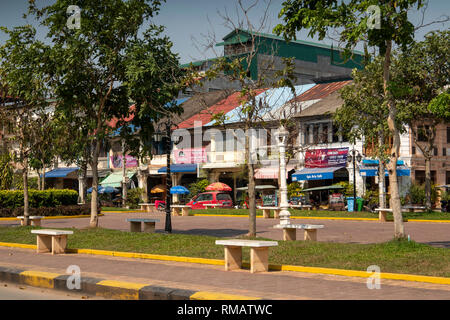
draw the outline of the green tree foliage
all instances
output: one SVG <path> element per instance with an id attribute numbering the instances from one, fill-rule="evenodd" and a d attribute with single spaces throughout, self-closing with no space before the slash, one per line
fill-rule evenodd
<path id="1" fill-rule="evenodd" d="M 351 57 L 351 51 L 359 42 L 364 41 L 367 46 L 378 49 L 379 54 L 383 59 L 383 83 L 384 97 L 383 102 L 387 107 L 389 111 L 387 122 L 390 134 L 394 140 L 390 151 L 388 168 L 391 193 L 391 205 L 394 217 L 394 238 L 401 238 L 405 237 L 397 175 L 396 165 L 400 150 L 400 133 L 397 120 L 397 109 L 392 99 L 393 93 L 390 86 L 392 49 L 394 44 L 404 49 L 414 40 L 415 27 L 409 20 L 408 11 L 413 8 L 419 9 L 425 5 L 423 0 L 395 0 L 382 1 L 360 0 L 343 1 L 335 0 L 285 0 L 279 15 L 284 22 L 276 26 L 274 30 L 276 34 L 283 34 L 287 40 L 296 39 L 296 32 L 305 29 L 309 29 L 308 35 L 312 37 L 317 35 L 320 40 L 324 39 L 328 31 L 338 29 L 340 33 L 339 40 L 344 45 L 346 57 Z M 367 12 L 371 5 L 376 5 L 379 10 L 380 26 L 375 26 L 371 22 L 372 16 Z"/>
<path id="2" fill-rule="evenodd" d="M 10 155 L 11 154 L 5 153 L 0 155 L 0 190 L 7 190 L 11 189 L 13 180 L 13 170 L 11 164 L 12 159 Z"/>
<path id="3" fill-rule="evenodd" d="M 104 0 L 88 0 L 84 1 L 58 0 L 53 4 L 40 8 L 30 0 L 30 13 L 35 15 L 49 31 L 47 37 L 52 40 L 51 61 L 48 71 L 52 78 L 51 87 L 54 88 L 56 100 L 56 113 L 62 113 L 64 119 L 79 127 L 83 134 L 90 138 L 87 147 L 90 153 L 88 157 L 93 173 L 93 185 L 91 217 L 90 226 L 95 228 L 98 224 L 97 207 L 98 191 L 98 159 L 101 145 L 111 132 L 107 122 L 114 118 L 119 119 L 119 126 L 124 124 L 123 120 L 131 115 L 130 104 L 135 102 L 135 107 L 133 124 L 147 134 L 157 114 L 166 111 L 162 106 L 173 99 L 177 91 L 172 85 L 176 78 L 177 61 L 174 61 L 174 55 L 166 56 L 170 49 L 169 42 L 165 38 L 159 43 L 156 39 L 161 29 L 147 22 L 159 12 L 161 1 L 153 0 L 138 1 Z M 81 18 L 80 29 L 66 27 L 68 7 L 75 4 L 81 8 Z M 133 133 L 125 126 L 120 134 L 127 135 Z"/>
<path id="4" fill-rule="evenodd" d="M 10 127 L 9 141 L 19 147 L 14 161 L 21 165 L 23 179 L 24 207 L 25 225 L 29 224 L 28 217 L 28 172 L 31 153 L 40 141 L 38 120 L 44 115 L 49 104 L 48 99 L 49 93 L 48 78 L 45 69 L 49 61 L 48 46 L 41 42 L 36 40 L 36 30 L 30 25 L 16 27 L 11 30 L 4 27 L 0 28 L 8 36 L 8 40 L 0 48 L 0 87 L 7 89 L 2 91 L 5 96 L 13 97 L 11 102 L 3 104 L 0 110 L 3 122 L 8 122 Z"/>
<path id="5" fill-rule="evenodd" d="M 189 197 L 193 197 L 200 193 L 205 192 L 205 188 L 209 185 L 209 180 L 207 179 L 204 179 L 197 181 L 190 184 L 188 188 L 190 192 L 189 195 Z"/>

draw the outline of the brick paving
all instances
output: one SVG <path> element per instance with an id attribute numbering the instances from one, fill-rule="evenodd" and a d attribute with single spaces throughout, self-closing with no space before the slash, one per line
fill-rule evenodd
<path id="1" fill-rule="evenodd" d="M 381 290 L 369 290 L 366 285 L 366 279 L 362 278 L 290 272 L 275 271 L 253 274 L 246 270 L 225 272 L 222 266 L 217 266 L 139 259 L 134 259 L 78 254 L 55 255 L 45 254 L 37 254 L 32 250 L 0 247 L 0 265 L 60 273 L 64 273 L 68 266 L 74 264 L 80 266 L 82 275 L 101 278 L 153 284 L 184 289 L 212 291 L 271 299 L 363 299 L 450 299 L 450 286 L 381 279 Z M 354 221 L 295 219 L 296 223 L 324 224 L 326 228 L 318 231 L 318 241 L 326 241 L 365 243 L 382 242 L 392 239 L 393 224 L 368 221 Z M 248 217 L 214 217 L 190 216 L 188 217 L 172 217 L 173 233 L 202 234 L 221 237 L 235 237 L 247 233 Z M 449 247 L 450 224 L 406 222 L 405 226 L 406 232 L 416 241 L 438 246 Z M 165 215 L 158 213 L 108 213 L 99 219 L 101 227 L 128 231 L 129 226 L 125 219 L 133 217 L 156 217 L 161 220 L 156 225 L 156 232 L 164 232 Z M 64 228 L 68 227 L 85 228 L 89 223 L 88 217 L 78 219 L 60 219 L 42 220 L 42 226 L 48 228 Z M 271 228 L 279 220 L 257 218 L 258 236 L 281 241 L 281 231 Z M 19 225 L 14 221 L 1 221 L 0 225 Z M 298 231 L 297 238 L 302 239 L 302 232 Z"/>

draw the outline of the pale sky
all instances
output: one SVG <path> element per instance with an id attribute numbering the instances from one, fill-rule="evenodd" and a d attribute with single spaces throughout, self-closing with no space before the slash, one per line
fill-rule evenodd
<path id="1" fill-rule="evenodd" d="M 214 57 L 218 54 L 222 54 L 222 47 L 215 47 L 216 53 L 210 50 L 205 53 L 203 48 L 197 48 L 202 44 L 207 43 L 208 36 L 215 34 L 215 38 L 219 43 L 223 37 L 232 30 L 224 25 L 224 20 L 217 12 L 221 12 L 224 16 L 226 11 L 236 25 L 237 20 L 236 9 L 236 0 L 223 1 L 217 0 L 168 0 L 162 6 L 159 15 L 155 17 L 154 22 L 167 28 L 165 34 L 169 36 L 174 45 L 172 50 L 180 55 L 180 63 L 187 63 L 191 61 Z M 35 22 L 29 18 L 26 22 L 22 16 L 27 10 L 28 0 L 0 0 L 0 26 L 12 27 L 30 23 L 36 26 Z M 430 0 L 424 22 L 428 23 L 439 20 L 443 14 L 450 15 L 450 0 Z M 282 6 L 282 0 L 271 0 L 267 15 L 267 22 L 262 31 L 271 33 L 274 26 L 279 23 L 278 14 Z M 269 0 L 259 0 L 259 4 L 249 11 L 249 16 L 255 29 L 259 28 L 261 19 Z M 444 24 L 440 23 L 419 30 L 416 34 L 416 39 L 421 40 L 426 33 L 432 30 L 442 30 L 450 28 L 450 23 Z M 414 24 L 419 24 L 423 15 L 419 12 L 411 12 L 411 18 Z M 297 35 L 298 40 L 319 41 L 307 37 L 307 32 L 302 32 Z M 52 3 L 52 0 L 36 0 L 39 6 L 46 3 Z M 243 0 L 244 7 L 249 7 L 254 1 Z M 4 42 L 6 38 L 4 34 L 0 32 L 0 44 Z M 331 44 L 332 40 L 326 39 L 322 43 Z M 38 29 L 39 35 L 43 38 L 44 32 Z M 74 5 L 78 2 L 74 0 Z"/>

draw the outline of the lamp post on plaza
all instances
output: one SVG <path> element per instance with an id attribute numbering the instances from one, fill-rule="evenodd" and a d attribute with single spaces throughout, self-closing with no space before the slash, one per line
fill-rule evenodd
<path id="1" fill-rule="evenodd" d="M 287 188 L 286 165 L 286 161 L 285 154 L 287 139 L 289 132 L 282 125 L 276 134 L 279 149 L 280 165 L 280 225 L 290 225 L 290 213 L 288 209 L 289 207 L 287 196 Z"/>
<path id="2" fill-rule="evenodd" d="M 362 157 L 360 153 L 356 150 L 353 147 L 352 154 L 348 159 L 349 164 L 351 161 L 353 164 L 353 209 L 355 213 L 357 211 L 356 194 L 356 160 L 358 163 L 361 162 Z"/>
<path id="3" fill-rule="evenodd" d="M 172 125 L 170 117 L 166 123 L 165 147 L 167 155 L 166 160 L 167 171 L 166 172 L 166 205 L 165 212 L 166 210 L 165 225 L 165 232 L 170 233 L 172 232 L 171 217 L 171 196 L 170 191 L 172 182 L 171 179 L 171 156 L 172 148 L 171 127 Z M 179 144 L 183 140 L 183 136 L 179 136 L 173 144 Z"/>

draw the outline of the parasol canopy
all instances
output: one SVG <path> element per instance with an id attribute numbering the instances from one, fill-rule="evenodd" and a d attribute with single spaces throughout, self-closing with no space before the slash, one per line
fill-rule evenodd
<path id="1" fill-rule="evenodd" d="M 150 192 L 153 193 L 162 193 L 166 191 L 166 186 L 165 186 L 161 184 L 154 186 L 151 190 Z"/>
<path id="2" fill-rule="evenodd" d="M 98 190 L 97 188 L 99 194 L 110 193 L 115 193 L 119 191 L 115 188 L 110 186 L 102 187 L 104 186 L 98 186 Z M 93 189 L 92 187 L 87 190 L 87 193 L 92 193 L 92 189 Z"/>
<path id="3" fill-rule="evenodd" d="M 186 187 L 182 186 L 175 186 L 171 188 L 170 189 L 170 193 L 173 194 L 189 194 L 190 192 Z"/>
<path id="4" fill-rule="evenodd" d="M 232 188 L 225 184 L 220 182 L 216 182 L 211 184 L 204 189 L 207 191 L 232 191 Z"/>

